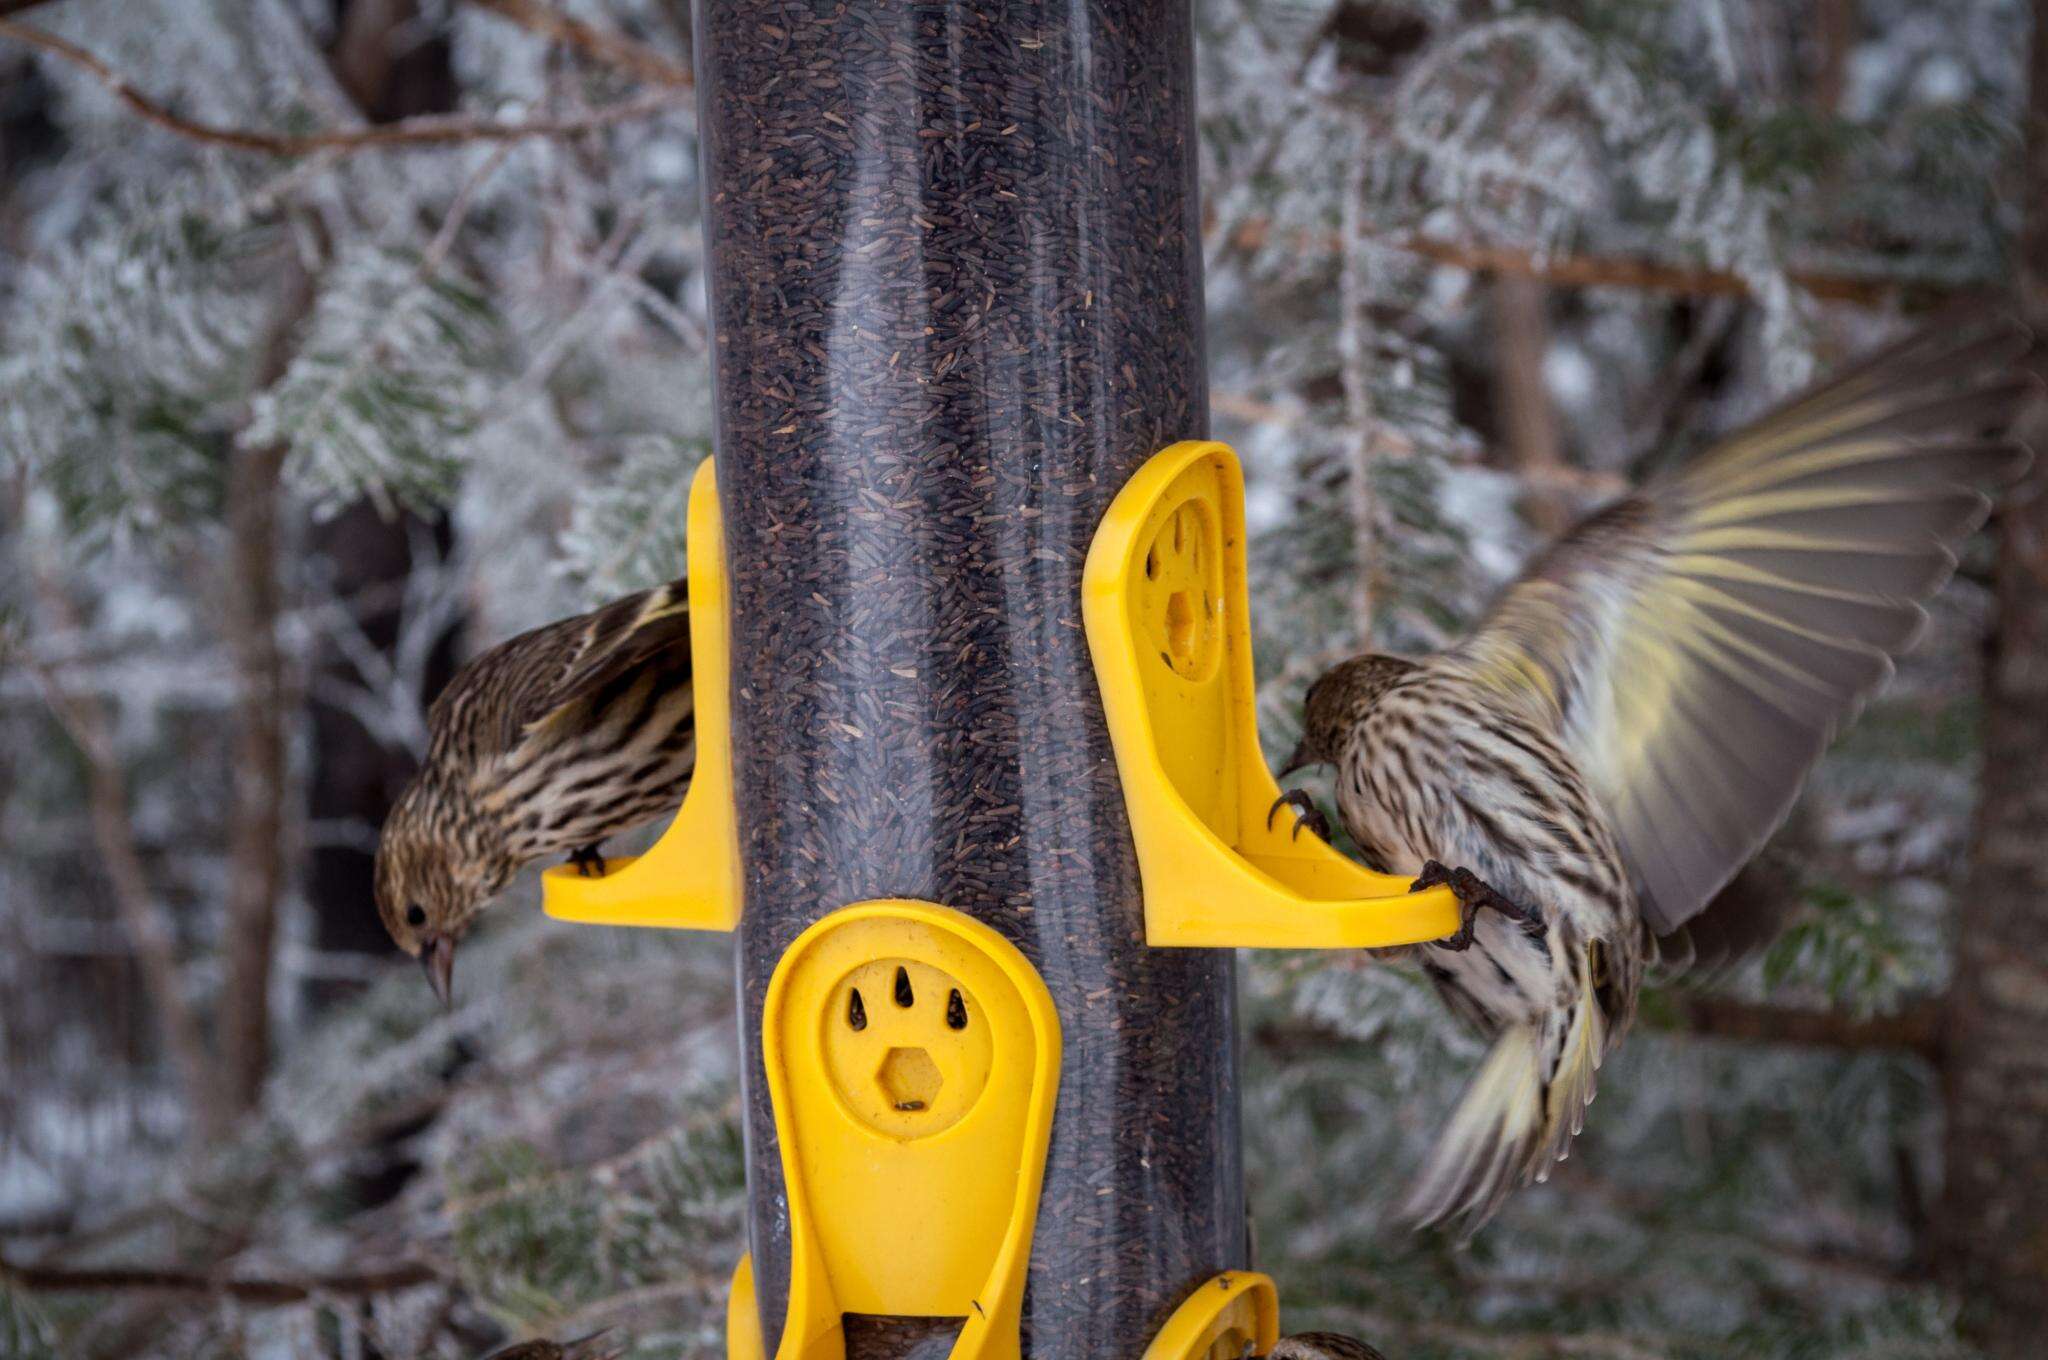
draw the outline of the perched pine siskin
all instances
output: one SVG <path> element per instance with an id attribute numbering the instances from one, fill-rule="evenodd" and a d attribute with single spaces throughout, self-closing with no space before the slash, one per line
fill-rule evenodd
<path id="1" fill-rule="evenodd" d="M 559 1343 L 543 1338 L 520 1343 L 492 1353 L 484 1360 L 619 1360 L 624 1354 L 623 1348 L 610 1348 L 601 1344 L 611 1331 L 607 1329 L 571 1341 Z"/>
<path id="2" fill-rule="evenodd" d="M 384 824 L 376 857 L 375 890 L 380 917 L 399 948 L 420 959 L 443 1002 L 451 995 L 454 951 L 478 913 L 524 864 L 561 854 L 602 874 L 601 842 L 679 807 L 693 769 L 695 749 L 687 598 L 680 580 L 517 636 L 476 658 L 459 672 L 430 709 L 428 756 Z"/>
<path id="3" fill-rule="evenodd" d="M 1579 1130 L 1603 1058 L 1629 1025 L 1646 959 L 1693 918 L 1775 831 L 1832 735 L 1888 676 L 1925 621 L 1921 605 L 1953 571 L 1953 545 L 1984 519 L 1989 492 L 2020 477 L 2030 458 L 2005 432 L 2036 384 L 2018 368 L 2030 337 L 2006 321 L 1943 326 L 1900 343 L 1780 408 L 1587 519 L 1540 557 L 1464 643 L 1419 661 L 1372 654 L 1342 662 L 1309 690 L 1303 739 L 1286 768 L 1333 764 L 1342 823 L 1375 868 L 1451 886 L 1466 909 L 1456 936 L 1412 950 L 1450 1008 L 1494 1042 L 1405 1205 L 1420 1224 L 1457 1217 L 1475 1231 L 1514 1186 L 1545 1177 Z M 1313 809 L 1299 791 L 1282 800 Z"/>
<path id="4" fill-rule="evenodd" d="M 1266 1355 L 1265 1360 L 1386 1360 L 1380 1351 L 1357 1340 L 1336 1333 L 1315 1332 L 1298 1334 L 1284 1338 Z"/>

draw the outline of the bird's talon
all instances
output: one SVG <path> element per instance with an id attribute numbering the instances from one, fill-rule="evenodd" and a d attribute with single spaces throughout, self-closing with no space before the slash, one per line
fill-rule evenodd
<path id="1" fill-rule="evenodd" d="M 1421 891 L 1431 887 L 1448 886 L 1461 905 L 1461 925 L 1457 932 L 1433 943 L 1436 947 L 1456 952 L 1469 948 L 1473 944 L 1476 919 L 1480 910 L 1491 909 L 1518 925 L 1524 935 L 1538 937 L 1545 933 L 1546 923 L 1540 910 L 1514 901 L 1481 879 L 1467 867 L 1448 869 L 1438 861 L 1429 860 L 1411 884 L 1411 891 Z"/>
<path id="2" fill-rule="evenodd" d="M 1474 913 L 1468 909 L 1463 916 L 1460 928 L 1453 934 L 1431 942 L 1435 947 L 1452 952 L 1462 952 L 1472 947 L 1475 941 L 1474 930 Z"/>
<path id="3" fill-rule="evenodd" d="M 597 846 L 588 846 L 572 851 L 568 863 L 574 866 L 581 877 L 604 877 L 607 869 L 606 862 Z"/>
<path id="4" fill-rule="evenodd" d="M 1282 794 L 1269 809 L 1267 827 L 1271 831 L 1274 819 L 1283 805 L 1290 807 L 1296 812 L 1296 820 L 1290 838 L 1297 840 L 1304 826 L 1327 843 L 1331 838 L 1331 830 L 1328 820 L 1307 791 L 1296 789 Z"/>
<path id="5" fill-rule="evenodd" d="M 1420 873 L 1410 884 L 1410 892 L 1419 892 L 1447 884 L 1451 881 L 1450 872 L 1438 860 L 1428 860 L 1424 865 Z"/>
<path id="6" fill-rule="evenodd" d="M 1301 810 L 1298 800 L 1301 796 L 1301 790 L 1290 790 L 1278 796 L 1269 808 L 1266 826 L 1269 831 L 1273 829 L 1274 822 L 1282 807 L 1291 807 L 1299 814 Z"/>
<path id="7" fill-rule="evenodd" d="M 1293 829 L 1292 839 L 1297 840 L 1303 829 L 1308 829 L 1318 838 L 1327 843 L 1332 839 L 1331 830 L 1327 817 L 1320 809 L 1312 806 L 1299 817 Z"/>

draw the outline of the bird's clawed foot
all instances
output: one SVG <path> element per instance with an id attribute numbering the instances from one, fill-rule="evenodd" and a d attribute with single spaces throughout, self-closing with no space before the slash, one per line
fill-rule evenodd
<path id="1" fill-rule="evenodd" d="M 1462 913 L 1461 927 L 1454 934 L 1432 942 L 1437 947 L 1453 951 L 1463 951 L 1473 945 L 1476 916 L 1481 909 L 1491 909 L 1518 923 L 1526 934 L 1541 934 L 1545 924 L 1540 910 L 1517 903 L 1482 880 L 1468 868 L 1448 869 L 1437 860 L 1428 860 L 1409 890 L 1417 892 L 1440 886 L 1448 886 L 1460 902 Z"/>
<path id="2" fill-rule="evenodd" d="M 1270 831 L 1281 806 L 1291 807 L 1297 815 L 1292 837 L 1297 839 L 1304 826 L 1326 843 L 1332 839 L 1329 821 L 1310 794 L 1303 790 L 1295 789 L 1281 795 L 1270 808 L 1267 825 Z"/>
<path id="3" fill-rule="evenodd" d="M 590 845 L 575 850 L 570 854 L 567 863 L 575 867 L 580 876 L 603 878 L 606 873 L 606 862 L 597 845 Z"/>

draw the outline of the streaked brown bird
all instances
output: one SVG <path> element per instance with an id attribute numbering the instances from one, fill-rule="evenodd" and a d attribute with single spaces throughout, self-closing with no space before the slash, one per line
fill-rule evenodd
<path id="1" fill-rule="evenodd" d="M 1313 1332 L 1294 1335 L 1281 1339 L 1264 1360 L 1386 1360 L 1378 1350 L 1353 1338 L 1330 1332 Z"/>
<path id="2" fill-rule="evenodd" d="M 382 829 L 374 866 L 379 915 L 399 948 L 420 959 L 444 1004 L 452 995 L 454 952 L 480 910 L 530 861 L 564 855 L 588 872 L 602 873 L 601 842 L 678 808 L 692 773 L 695 753 L 688 607 L 684 582 L 678 581 L 514 637 L 479 656 L 459 671 L 429 711 L 430 742 L 426 760 L 400 797 Z"/>
<path id="3" fill-rule="evenodd" d="M 1343 825 L 1375 868 L 1451 887 L 1466 909 L 1456 935 L 1412 950 L 1450 1008 L 1494 1042 L 1405 1205 L 1420 1224 L 1455 1218 L 1473 1232 L 1515 1186 L 1545 1177 L 1578 1132 L 1602 1061 L 1629 1025 L 1646 960 L 1693 919 L 1778 827 L 1832 735 L 1887 678 L 1926 620 L 1922 605 L 1951 575 L 1954 546 L 1986 517 L 1989 493 L 2022 475 L 2029 455 L 2006 434 L 2035 383 L 2018 365 L 2030 338 L 2012 322 L 1979 320 L 1935 327 L 1865 360 L 1588 518 L 1537 559 L 1465 642 L 1425 659 L 1360 655 L 1319 678 L 1307 696 L 1304 736 L 1286 769 L 1329 763 Z M 1299 790 L 1281 800 L 1313 811 Z"/>
<path id="4" fill-rule="evenodd" d="M 625 1353 L 624 1348 L 608 1346 L 604 1343 L 613 1329 L 607 1329 L 562 1343 L 542 1338 L 519 1343 L 492 1353 L 484 1360 L 619 1360 Z"/>

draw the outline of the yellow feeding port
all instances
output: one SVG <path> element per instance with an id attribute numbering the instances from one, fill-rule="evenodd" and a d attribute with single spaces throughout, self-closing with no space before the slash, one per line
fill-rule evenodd
<path id="1" fill-rule="evenodd" d="M 1277 1291 L 1273 1281 L 1263 1274 L 1247 1271 L 1223 1274 L 1205 1283 L 1182 1303 L 1146 1351 L 1143 1360 L 1241 1360 L 1248 1355 L 1266 1355 L 1279 1340 Z"/>
<path id="2" fill-rule="evenodd" d="M 1176 443 L 1152 458 L 1115 499 L 1093 541 L 1083 577 L 1084 619 L 1142 873 L 1148 943 L 1157 946 L 1334 948 L 1391 946 L 1439 938 L 1458 929 L 1460 909 L 1447 888 L 1410 894 L 1407 880 L 1369 872 L 1296 825 L 1291 811 L 1267 821 L 1280 791 L 1265 763 L 1257 735 L 1248 605 L 1242 473 L 1233 450 L 1219 442 Z"/>
<path id="3" fill-rule="evenodd" d="M 727 1308 L 727 1360 L 765 1360 L 765 1341 L 762 1333 L 750 1254 L 742 1255 L 729 1285 Z"/>
<path id="4" fill-rule="evenodd" d="M 549 916 L 586 923 L 730 931 L 737 923 L 742 901 L 729 748 L 729 634 L 723 540 L 713 463 L 707 458 L 692 481 L 687 514 L 687 565 L 696 755 L 693 775 L 679 813 L 646 855 L 613 859 L 603 877 L 583 877 L 573 865 L 554 866 L 542 874 L 543 905 Z"/>
<path id="5" fill-rule="evenodd" d="M 787 1195 L 791 1259 L 787 1320 L 777 1352 L 778 1360 L 842 1360 L 844 1314 L 962 1319 L 951 1360 L 1019 1360 L 1022 1297 L 1059 1079 L 1061 1035 L 1054 1001 L 1027 959 L 995 930 L 962 913 L 923 901 L 885 900 L 847 906 L 813 925 L 792 943 L 771 977 L 763 1011 L 763 1051 Z M 736 1360 L 760 1356 L 759 1327 L 742 1314 L 753 1283 L 745 1262 L 734 1281 L 727 1353 Z"/>

